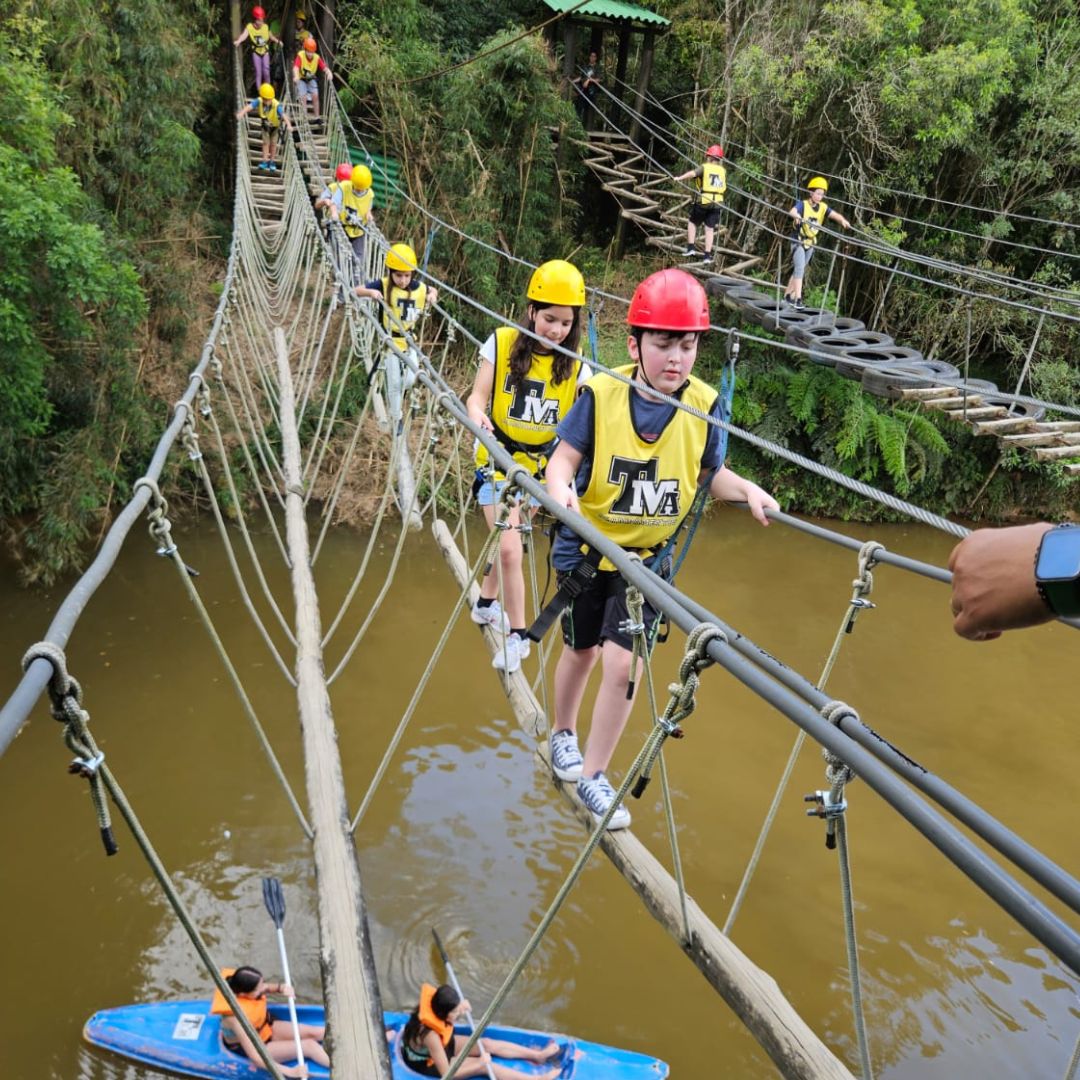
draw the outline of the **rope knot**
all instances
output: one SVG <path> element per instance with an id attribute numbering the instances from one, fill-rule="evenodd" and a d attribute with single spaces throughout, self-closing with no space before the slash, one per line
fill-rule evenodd
<path id="1" fill-rule="evenodd" d="M 882 544 L 874 540 L 869 540 L 864 543 L 860 549 L 858 557 L 858 576 L 852 583 L 857 596 L 865 598 L 869 596 L 873 589 L 873 578 L 872 569 L 877 564 L 879 553 L 887 549 Z"/>
<path id="2" fill-rule="evenodd" d="M 826 777 L 832 785 L 844 785 L 857 778 L 853 770 L 828 748 L 822 747 L 822 755 L 826 763 Z M 855 709 L 843 701 L 831 700 L 821 707 L 820 713 L 826 721 L 838 727 L 845 721 L 850 720 L 861 723 L 861 719 Z"/>

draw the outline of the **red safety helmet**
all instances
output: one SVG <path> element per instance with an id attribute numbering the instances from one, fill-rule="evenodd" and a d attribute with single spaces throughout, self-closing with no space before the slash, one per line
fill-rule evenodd
<path id="1" fill-rule="evenodd" d="M 723 158 L 724 155 L 722 147 L 718 144 L 714 144 L 707 149 L 706 156 L 719 158 Z"/>
<path id="2" fill-rule="evenodd" d="M 252 17 L 255 19 L 261 19 L 265 20 L 266 15 L 264 9 L 260 6 L 255 6 L 252 10 Z"/>
<path id="3" fill-rule="evenodd" d="M 627 316 L 627 323 L 634 328 L 690 332 L 707 331 L 710 325 L 710 314 L 706 293 L 699 281 L 687 272 L 673 267 L 652 273 L 638 285 L 632 297 Z"/>
<path id="4" fill-rule="evenodd" d="M 351 179 L 352 169 L 351 163 L 342 163 L 337 166 L 335 172 L 335 179 L 340 182 Z"/>

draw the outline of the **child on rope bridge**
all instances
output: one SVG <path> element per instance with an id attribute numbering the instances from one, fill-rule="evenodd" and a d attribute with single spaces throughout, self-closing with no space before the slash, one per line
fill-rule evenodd
<path id="1" fill-rule="evenodd" d="M 837 222 L 847 231 L 851 226 L 847 218 L 824 203 L 824 195 L 828 189 L 828 182 L 824 177 L 818 176 L 810 180 L 807 187 L 810 194 L 808 199 L 798 200 L 788 212 L 798 227 L 792 238 L 793 264 L 792 275 L 785 290 L 784 300 L 798 308 L 803 307 L 803 284 L 806 270 L 812 259 L 818 240 L 818 233 L 825 220 Z"/>
<path id="2" fill-rule="evenodd" d="M 282 124 L 291 132 L 292 125 L 281 102 L 276 99 L 273 86 L 264 82 L 259 88 L 259 97 L 250 101 L 236 113 L 238 120 L 251 112 L 256 112 L 261 122 L 262 138 L 262 160 L 257 168 L 273 173 L 277 172 L 276 161 L 279 131 Z"/>
<path id="3" fill-rule="evenodd" d="M 687 244 L 684 256 L 689 259 L 694 257 L 697 225 L 704 224 L 704 251 L 701 261 L 709 263 L 713 257 L 714 235 L 720 221 L 726 189 L 726 170 L 722 162 L 724 155 L 722 147 L 716 144 L 707 149 L 705 163 L 673 178 L 678 182 L 693 178 L 696 182 L 697 196 L 690 210 L 687 232 Z"/>
<path id="4" fill-rule="evenodd" d="M 252 20 L 234 42 L 234 46 L 239 47 L 246 39 L 252 42 L 252 56 L 256 89 L 271 82 L 270 59 L 270 43 L 272 42 L 280 46 L 281 42 L 272 32 L 266 22 L 266 11 L 260 5 L 252 8 Z"/>
<path id="5" fill-rule="evenodd" d="M 316 51 L 316 41 L 309 36 L 304 42 L 293 63 L 293 78 L 299 100 L 309 109 L 315 122 L 319 122 L 320 116 L 318 81 L 317 76 L 319 71 L 323 72 L 328 81 L 332 79 L 333 73 Z"/>
<path id="6" fill-rule="evenodd" d="M 364 279 L 366 248 L 366 226 L 375 222 L 372 211 L 374 198 L 372 173 L 367 165 L 359 164 L 351 169 L 350 179 L 338 182 L 328 201 L 321 198 L 315 202 L 316 209 L 324 206 L 332 220 L 341 222 L 353 251 L 353 265 L 352 284 L 361 284 Z"/>
<path id="7" fill-rule="evenodd" d="M 382 301 L 380 320 L 394 345 L 403 352 L 410 352 L 411 348 L 403 334 L 406 330 L 411 334 L 422 313 L 438 300 L 438 289 L 426 286 L 420 279 L 416 253 L 409 244 L 399 243 L 390 247 L 385 260 L 387 275 L 356 287 L 354 291 L 358 297 Z M 402 418 L 405 393 L 415 384 L 416 375 L 399 357 L 393 349 L 387 348 L 379 361 L 383 366 L 388 412 L 392 427 L 395 431 Z"/>
<path id="8" fill-rule="evenodd" d="M 493 435 L 533 475 L 541 478 L 555 439 L 556 426 L 572 405 L 579 386 L 589 375 L 581 361 L 551 349 L 556 345 L 571 353 L 577 353 L 586 296 L 584 279 L 577 268 L 565 260 L 551 260 L 536 268 L 527 287 L 526 330 L 539 336 L 539 341 L 513 327 L 499 327 L 481 347 L 479 368 L 466 405 L 470 418 Z M 525 587 L 522 569 L 523 547 L 518 529 L 523 515 L 532 516 L 530 507 L 513 507 L 498 541 L 505 612 L 499 602 L 499 570 L 493 565 L 482 582 L 480 598 L 472 610 L 473 622 L 494 627 L 506 635 L 492 665 L 498 670 L 514 673 L 531 650 L 525 631 Z M 477 498 L 490 528 L 495 522 L 496 504 L 505 485 L 505 476 L 491 468 L 486 447 L 476 444 Z"/>
<path id="9" fill-rule="evenodd" d="M 724 466 L 720 428 L 601 372 L 588 381 L 576 404 L 558 426 L 559 441 L 547 466 L 547 487 L 554 499 L 572 509 L 625 550 L 635 551 L 662 576 L 668 559 L 660 549 L 675 535 L 701 484 L 714 499 L 747 502 L 755 519 L 767 526 L 766 509 L 779 509 L 776 500 L 762 489 Z M 598 822 L 616 797 L 606 773 L 633 704 L 628 696 L 633 643 L 624 626 L 629 618 L 624 579 L 564 525 L 559 525 L 551 554 L 560 588 L 556 608 L 569 600 L 562 619 L 564 646 L 554 677 L 553 771 L 560 780 L 577 783 L 578 797 Z M 651 275 L 638 285 L 629 307 L 627 349 L 633 364 L 616 370 L 707 415 L 727 419 L 719 392 L 691 374 L 701 335 L 709 329 L 710 317 L 705 291 L 696 279 L 680 269 L 666 269 Z M 576 736 L 578 714 L 591 671 L 602 657 L 602 676 L 583 759 Z M 630 812 L 620 805 L 608 824 L 610 830 L 629 826 Z M 643 620 L 649 629 L 658 622 L 658 614 L 646 601 Z"/>

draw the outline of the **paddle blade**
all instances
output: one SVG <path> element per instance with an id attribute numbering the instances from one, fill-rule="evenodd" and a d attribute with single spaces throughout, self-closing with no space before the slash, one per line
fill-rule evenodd
<path id="1" fill-rule="evenodd" d="M 444 966 L 449 964 L 449 958 L 438 933 L 436 929 L 432 926 L 431 932 Z"/>
<path id="2" fill-rule="evenodd" d="M 267 910 L 275 925 L 279 929 L 283 927 L 286 911 L 285 901 L 281 881 L 275 877 L 262 878 L 263 899 Z"/>

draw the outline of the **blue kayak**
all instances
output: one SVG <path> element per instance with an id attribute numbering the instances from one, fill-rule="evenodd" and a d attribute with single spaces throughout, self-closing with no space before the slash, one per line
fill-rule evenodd
<path id="1" fill-rule="evenodd" d="M 221 1017 L 210 1014 L 208 999 L 123 1006 L 96 1012 L 84 1025 L 83 1036 L 91 1044 L 164 1071 L 198 1078 L 266 1078 L 269 1073 L 249 1062 L 245 1056 L 225 1047 L 220 1037 Z M 540 1049 L 554 1039 L 561 1051 L 551 1064 L 561 1064 L 560 1080 L 655 1080 L 669 1075 L 667 1063 L 645 1055 L 568 1037 L 493 1024 L 486 1030 L 490 1037 Z M 385 1029 L 392 1032 L 391 1059 L 393 1080 L 414 1080 L 419 1075 L 406 1066 L 400 1050 L 400 1033 L 408 1018 L 408 1013 L 385 1012 Z M 321 1006 L 297 1005 L 299 1022 L 314 1025 L 324 1025 L 324 1011 Z M 549 1067 L 516 1060 L 497 1058 L 493 1060 L 528 1074 L 539 1074 Z M 271 1019 L 289 1020 L 285 1004 L 270 1004 Z M 329 1077 L 327 1069 L 308 1063 L 311 1078 Z M 456 1032 L 467 1036 L 467 1030 L 459 1026 Z"/>

